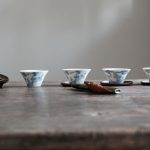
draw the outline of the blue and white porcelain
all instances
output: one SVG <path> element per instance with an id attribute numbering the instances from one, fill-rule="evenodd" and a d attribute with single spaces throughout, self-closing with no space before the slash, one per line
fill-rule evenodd
<path id="1" fill-rule="evenodd" d="M 148 78 L 148 82 L 150 82 L 150 67 L 145 67 L 143 68 L 142 68 L 147 76 Z"/>
<path id="2" fill-rule="evenodd" d="M 125 68 L 104 68 L 101 70 L 103 70 L 109 81 L 109 83 L 112 83 L 110 84 L 115 83 L 120 84 L 124 83 L 124 81 L 126 78 L 131 69 Z"/>
<path id="3" fill-rule="evenodd" d="M 87 77 L 87 76 L 91 70 L 92 69 L 86 69 L 78 68 L 80 69 L 76 68 L 72 68 L 74 69 L 62 69 L 64 72 L 70 84 L 74 85 L 79 84 L 83 84 Z"/>
<path id="4" fill-rule="evenodd" d="M 27 87 L 40 87 L 41 86 L 43 81 L 45 77 L 48 72 L 48 70 L 21 70 L 20 72 L 22 75 L 27 85 Z"/>

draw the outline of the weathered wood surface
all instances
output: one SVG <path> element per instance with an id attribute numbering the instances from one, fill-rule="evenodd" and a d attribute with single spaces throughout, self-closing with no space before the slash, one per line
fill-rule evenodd
<path id="1" fill-rule="evenodd" d="M 6 149 L 27 150 L 29 149 L 34 150 L 42 150 L 55 149 L 72 150 L 79 149 L 90 150 L 99 149 L 106 150 L 104 149 L 113 150 L 117 149 L 126 150 L 140 150 L 138 149 L 149 150 L 150 146 L 150 86 L 144 86 L 140 85 L 119 87 L 122 91 L 122 93 L 118 95 L 97 95 L 80 91 L 67 87 L 68 88 L 61 87 L 59 82 L 55 83 L 51 82 L 46 82 L 43 87 L 37 88 L 26 88 L 24 83 L 12 82 L 6 85 L 0 91 L 0 150 Z"/>

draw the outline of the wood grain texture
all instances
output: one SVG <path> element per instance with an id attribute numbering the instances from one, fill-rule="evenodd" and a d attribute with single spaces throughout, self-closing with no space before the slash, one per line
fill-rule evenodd
<path id="1" fill-rule="evenodd" d="M 150 138 L 150 87 L 139 85 L 119 87 L 122 91 L 122 93 L 118 95 L 105 95 L 93 94 L 85 92 L 81 92 L 75 89 L 68 87 L 62 87 L 59 82 L 46 82 L 41 88 L 26 88 L 25 84 L 20 82 L 11 82 L 8 84 L 4 85 L 4 89 L 0 89 L 0 149 L 10 149 L 14 148 L 18 150 L 22 149 L 40 150 L 57 149 L 72 150 L 76 149 L 91 150 L 95 149 L 112 150 L 116 149 L 127 150 L 141 149 L 148 150 L 150 146 L 149 142 Z"/>

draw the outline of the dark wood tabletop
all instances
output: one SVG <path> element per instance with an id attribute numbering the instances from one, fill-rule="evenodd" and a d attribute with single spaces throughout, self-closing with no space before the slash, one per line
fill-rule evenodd
<path id="1" fill-rule="evenodd" d="M 69 87 L 62 87 L 59 82 L 46 82 L 42 87 L 36 88 L 27 88 L 23 82 L 10 82 L 0 89 L 0 150 L 8 150 L 12 149 L 21 150 L 47 150 L 51 149 L 66 150 L 74 150 L 78 149 L 89 150 L 106 150 L 104 149 L 113 150 L 117 149 L 120 150 L 149 150 L 150 148 L 150 86 L 145 86 L 138 84 L 130 86 L 124 86 L 118 87 L 122 90 L 121 94 L 113 95 L 104 95 L 82 92 L 76 89 Z"/>

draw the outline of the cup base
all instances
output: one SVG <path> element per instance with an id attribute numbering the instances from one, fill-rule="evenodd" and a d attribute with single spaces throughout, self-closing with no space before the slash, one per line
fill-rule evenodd
<path id="1" fill-rule="evenodd" d="M 140 84 L 145 85 L 150 85 L 150 84 L 149 80 L 145 80 L 140 82 L 142 83 Z"/>
<path id="2" fill-rule="evenodd" d="M 61 82 L 61 85 L 64 87 L 71 87 L 71 85 L 69 81 L 64 81 L 66 82 Z"/>

